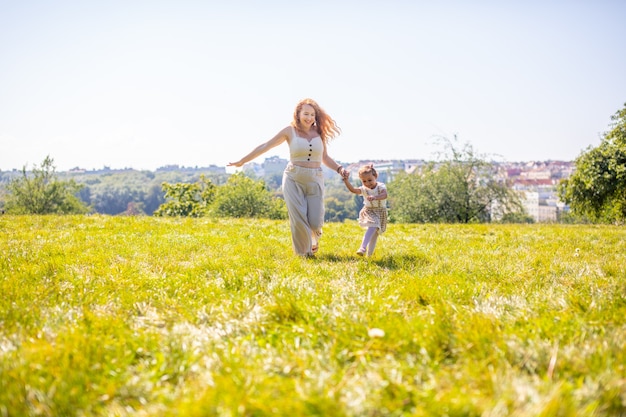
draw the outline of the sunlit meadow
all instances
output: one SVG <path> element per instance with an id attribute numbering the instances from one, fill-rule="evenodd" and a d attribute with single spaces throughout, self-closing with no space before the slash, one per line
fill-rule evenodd
<path id="1" fill-rule="evenodd" d="M 626 229 L 615 226 L 514 225 L 390 225 L 371 259 L 355 256 L 363 232 L 354 221 L 326 224 L 318 257 L 309 259 L 293 255 L 287 221 L 87 216 L 5 216 L 0 216 L 0 416 L 626 416 Z"/>

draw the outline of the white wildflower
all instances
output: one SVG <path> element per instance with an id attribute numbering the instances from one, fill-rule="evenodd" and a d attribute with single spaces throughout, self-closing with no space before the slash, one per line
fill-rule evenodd
<path id="1" fill-rule="evenodd" d="M 384 330 L 377 328 L 370 328 L 372 329 L 368 329 L 368 336 L 371 338 L 381 338 L 385 336 L 385 334 Z"/>

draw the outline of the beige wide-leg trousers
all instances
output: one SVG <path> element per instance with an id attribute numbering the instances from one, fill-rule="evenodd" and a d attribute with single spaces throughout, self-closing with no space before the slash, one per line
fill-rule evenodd
<path id="1" fill-rule="evenodd" d="M 293 248 L 296 254 L 305 256 L 312 254 L 312 246 L 316 245 L 322 233 L 322 228 L 324 220 L 324 181 L 322 168 L 305 168 L 293 165 L 289 163 L 284 172 L 282 186 L 289 217 Z"/>

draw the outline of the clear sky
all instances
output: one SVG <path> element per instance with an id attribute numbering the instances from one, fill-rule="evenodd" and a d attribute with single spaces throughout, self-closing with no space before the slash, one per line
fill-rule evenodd
<path id="1" fill-rule="evenodd" d="M 493 156 L 503 161 L 573 160 L 589 146 L 596 146 L 611 122 L 610 117 L 626 104 L 626 54 L 623 49 L 626 0 L 423 1 L 419 0 L 322 0 L 136 1 L 0 0 L 0 171 L 39 164 L 49 154 L 59 170 L 112 168 L 154 169 L 171 164 L 191 167 L 226 164 L 235 161 L 290 123 L 295 104 L 302 98 L 312 97 L 335 118 L 343 133 L 330 145 L 329 154 L 342 163 L 364 159 L 431 159 L 436 151 L 435 138 L 443 136 L 470 143 L 478 154 Z M 256 159 L 257 163 L 272 155 L 288 156 L 285 144 Z"/>

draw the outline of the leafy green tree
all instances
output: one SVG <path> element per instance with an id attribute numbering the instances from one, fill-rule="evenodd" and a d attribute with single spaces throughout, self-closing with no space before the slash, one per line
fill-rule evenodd
<path id="1" fill-rule="evenodd" d="M 455 141 L 443 138 L 444 158 L 442 162 L 429 164 L 420 171 L 413 174 L 401 174 L 388 184 L 393 221 L 407 223 L 429 223 L 434 222 L 451 223 L 491 222 L 496 207 L 500 216 L 512 213 L 522 213 L 523 208 L 518 195 L 504 184 L 495 179 L 493 166 L 475 154 L 470 143 L 458 148 Z"/>
<path id="2" fill-rule="evenodd" d="M 576 172 L 559 184 L 560 199 L 570 206 L 571 211 L 576 215 L 597 222 L 623 223 L 626 219 L 626 105 L 612 116 L 611 130 L 603 135 L 600 145 L 596 147 L 590 147 L 575 160 Z"/>
<path id="3" fill-rule="evenodd" d="M 324 204 L 325 204 L 325 221 L 330 222 L 342 222 L 346 219 L 353 218 L 357 218 L 360 205 L 357 209 L 357 206 L 355 198 L 359 198 L 361 205 L 362 198 L 349 192 L 343 183 L 336 185 L 330 185 L 331 181 L 328 181 L 329 185 L 326 189 Z"/>
<path id="4" fill-rule="evenodd" d="M 270 190 L 277 190 L 281 188 L 282 184 L 282 177 L 283 177 L 282 173 L 276 173 L 278 174 L 271 175 L 266 177 L 265 179 L 267 186 Z"/>
<path id="5" fill-rule="evenodd" d="M 390 214 L 390 220 L 402 223 L 421 223 L 434 222 L 438 220 L 437 206 L 435 199 L 430 197 L 432 193 L 430 184 L 434 178 L 430 173 L 432 168 L 427 168 L 427 170 L 420 173 L 409 174 L 404 172 L 399 173 L 392 181 L 387 184 L 389 192 L 389 199 L 388 204 L 392 206 L 393 217 Z"/>
<path id="6" fill-rule="evenodd" d="M 35 166 L 31 173 L 27 172 L 26 166 L 23 167 L 21 176 L 10 181 L 7 188 L 6 212 L 16 214 L 83 214 L 90 211 L 89 207 L 77 197 L 82 186 L 71 180 L 61 182 L 57 177 L 53 159 L 47 156 L 39 167 Z"/>
<path id="7" fill-rule="evenodd" d="M 91 196 L 91 204 L 98 213 L 113 215 L 124 213 L 127 209 L 130 203 L 142 202 L 145 193 L 141 190 L 127 186 L 122 186 L 108 185 L 103 188 L 101 188 L 97 194 Z"/>
<path id="8" fill-rule="evenodd" d="M 287 218 L 286 206 L 283 200 L 274 196 L 267 188 L 263 180 L 255 180 L 248 177 L 242 172 L 231 175 L 226 184 L 219 187 L 216 197 L 212 207 L 212 213 L 221 217 L 235 217 L 239 218 L 244 217 L 259 218 L 282 219 Z"/>
<path id="9" fill-rule="evenodd" d="M 161 186 L 154 184 L 149 187 L 144 200 L 144 210 L 146 214 L 151 215 L 165 202 L 164 192 Z"/>
<path id="10" fill-rule="evenodd" d="M 334 197 L 325 198 L 324 205 L 325 203 L 325 221 L 330 222 L 341 222 L 349 217 L 350 211 L 346 210 L 345 203 Z"/>
<path id="11" fill-rule="evenodd" d="M 504 223 L 525 224 L 523 223 L 530 224 L 535 223 L 534 218 L 525 212 L 510 212 L 512 213 L 507 213 L 503 215 L 499 222 Z M 563 223 L 562 219 L 560 223 Z"/>
<path id="12" fill-rule="evenodd" d="M 162 204 L 153 214 L 158 216 L 202 217 L 208 214 L 209 208 L 215 197 L 216 191 L 216 186 L 202 174 L 196 183 L 177 183 L 175 184 L 163 183 L 162 187 L 165 192 L 166 202 Z"/>

